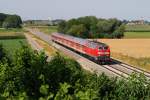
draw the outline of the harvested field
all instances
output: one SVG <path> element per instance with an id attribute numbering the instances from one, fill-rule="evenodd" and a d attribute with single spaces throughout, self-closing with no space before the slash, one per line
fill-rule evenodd
<path id="1" fill-rule="evenodd" d="M 109 45 L 111 49 L 111 57 L 113 57 L 117 59 L 120 59 L 122 61 L 135 66 L 141 68 L 145 70 L 150 71 L 150 66 L 149 68 L 150 64 L 150 39 L 101 39 L 98 41 L 103 42 Z"/>
<path id="2" fill-rule="evenodd" d="M 112 52 L 117 53 L 121 53 L 121 54 L 137 58 L 146 57 L 150 57 L 150 39 L 101 39 L 98 41 L 103 42 L 109 45 L 111 49 Z"/>

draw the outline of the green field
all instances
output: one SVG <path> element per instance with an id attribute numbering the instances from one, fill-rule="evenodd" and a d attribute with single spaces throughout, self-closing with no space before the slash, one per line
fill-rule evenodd
<path id="1" fill-rule="evenodd" d="M 37 27 L 39 30 L 47 34 L 50 34 L 54 32 L 57 32 L 57 26 L 46 26 L 48 27 L 44 26 L 42 27 Z"/>
<path id="2" fill-rule="evenodd" d="M 26 39 L 3 39 L 5 40 L 0 40 L 0 44 L 2 44 L 9 56 L 13 56 L 13 55 L 17 49 L 19 49 L 21 47 L 21 43 L 20 42 L 24 43 L 22 44 L 27 44 L 27 43 Z"/>
<path id="3" fill-rule="evenodd" d="M 125 37 L 123 38 L 137 38 L 135 39 L 140 38 L 150 38 L 150 25 L 146 24 L 148 25 L 126 25 L 126 32 L 124 33 Z"/>
<path id="4" fill-rule="evenodd" d="M 150 32 L 125 32 L 124 35 L 125 35 L 124 38 L 137 38 L 135 39 L 140 38 L 150 38 Z"/>
<path id="5" fill-rule="evenodd" d="M 2 44 L 6 50 L 6 52 L 7 52 L 9 56 L 13 56 L 13 55 L 17 49 L 19 49 L 21 47 L 21 43 L 20 42 L 24 43 L 22 44 L 27 44 L 24 34 L 25 31 L 22 29 L 17 29 L 13 28 L 11 29 L 7 29 L 1 28 L 0 31 L 0 44 Z"/>
<path id="6" fill-rule="evenodd" d="M 127 32 L 131 31 L 134 32 L 132 31 L 136 32 L 140 32 L 138 31 L 145 32 L 150 32 L 150 25 L 126 25 L 126 30 Z"/>
<path id="7" fill-rule="evenodd" d="M 17 32 L 24 32 L 24 30 L 20 28 L 12 28 L 8 29 L 0 28 L 0 33 L 8 32 L 6 33 L 10 32 L 8 33 Z"/>
<path id="8" fill-rule="evenodd" d="M 24 39 L 25 38 L 23 32 L 24 34 L 24 30 L 22 29 L 0 29 L 0 39 Z"/>

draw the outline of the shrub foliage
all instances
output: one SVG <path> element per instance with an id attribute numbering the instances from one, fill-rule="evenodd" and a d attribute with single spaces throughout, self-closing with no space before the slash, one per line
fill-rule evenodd
<path id="1" fill-rule="evenodd" d="M 4 51 L 1 45 L 0 50 L 2 55 L 0 61 L 0 99 L 3 100 L 59 100 L 146 100 L 150 99 L 150 84 L 146 84 L 150 81 L 146 79 L 142 74 L 140 75 L 133 74 L 126 80 L 118 80 L 118 78 L 110 78 L 103 74 L 99 75 L 99 76 L 91 74 L 87 72 L 83 71 L 79 64 L 75 61 L 71 59 L 65 58 L 58 53 L 52 58 L 50 62 L 47 62 L 47 56 L 42 52 L 38 53 L 32 50 L 26 46 L 22 46 L 22 48 L 17 51 L 13 60 L 9 60 L 6 56 L 5 49 Z"/>
<path id="2" fill-rule="evenodd" d="M 16 15 L 12 15 L 0 13 L 0 28 L 20 28 L 22 23 L 22 20 L 20 16 Z"/>
<path id="3" fill-rule="evenodd" d="M 72 19 L 68 21 L 63 21 L 58 25 L 59 27 L 58 26 L 58 31 L 63 33 L 71 35 L 80 37 L 85 38 L 122 38 L 124 35 L 125 28 L 122 21 L 119 20 L 114 18 L 115 19 L 99 19 L 94 16 L 87 16 L 85 17 L 81 17 L 76 19 Z"/>

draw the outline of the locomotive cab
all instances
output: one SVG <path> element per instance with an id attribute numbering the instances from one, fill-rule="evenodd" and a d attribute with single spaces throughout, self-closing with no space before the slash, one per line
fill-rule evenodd
<path id="1" fill-rule="evenodd" d="M 97 60 L 101 62 L 106 62 L 110 61 L 110 50 L 109 46 L 105 45 L 102 45 L 98 47 L 98 53 L 97 51 L 98 55 L 98 56 Z"/>

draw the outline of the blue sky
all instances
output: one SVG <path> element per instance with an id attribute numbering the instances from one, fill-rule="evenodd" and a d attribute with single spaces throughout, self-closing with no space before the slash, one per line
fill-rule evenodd
<path id="1" fill-rule="evenodd" d="M 93 15 L 98 17 L 107 18 L 114 18 L 131 20 L 138 19 L 142 19 L 149 20 L 150 22 L 150 0 L 0 0 L 0 12 L 2 13 L 17 14 L 21 16 L 24 20 L 31 19 L 48 19 L 49 17 L 53 19 L 57 19 L 61 18 L 66 19 L 74 18 L 82 16 L 86 16 Z"/>

